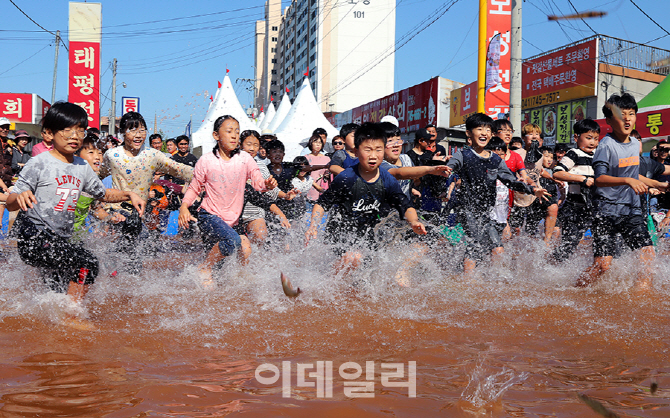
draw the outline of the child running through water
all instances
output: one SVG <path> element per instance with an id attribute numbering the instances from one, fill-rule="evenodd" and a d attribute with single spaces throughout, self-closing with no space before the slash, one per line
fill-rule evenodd
<path id="1" fill-rule="evenodd" d="M 545 199 L 548 194 L 543 188 L 530 186 L 516 179 L 505 163 L 497 154 L 493 153 L 486 148 L 490 140 L 493 121 L 490 117 L 482 113 L 476 113 L 466 119 L 466 134 L 472 146 L 459 151 L 451 158 L 446 165 L 462 178 L 461 192 L 462 196 L 462 203 L 459 209 L 466 237 L 466 249 L 464 263 L 464 272 L 468 274 L 473 272 L 477 262 L 482 261 L 487 254 L 500 255 L 504 251 L 500 238 L 502 228 L 491 215 L 496 202 L 498 179 L 510 189 L 532 195 L 540 199 Z"/>
<path id="2" fill-rule="evenodd" d="M 57 102 L 47 112 L 42 121 L 43 129 L 53 136 L 53 149 L 40 154 L 28 161 L 7 201 L 8 210 L 22 210 L 16 222 L 18 252 L 24 262 L 42 270 L 45 281 L 56 291 L 65 291 L 76 302 L 80 302 L 98 275 L 99 264 L 96 257 L 78 244 L 71 242 L 75 217 L 75 205 L 83 192 L 109 203 L 130 200 L 137 211 L 143 214 L 144 202 L 136 193 L 111 189 L 105 189 L 101 181 L 88 163 L 75 155 L 86 135 L 88 116 L 85 110 L 77 105 L 65 102 Z"/>
<path id="3" fill-rule="evenodd" d="M 104 154 L 101 174 L 103 178 L 111 174 L 113 187 L 121 190 L 134 192 L 146 201 L 149 195 L 154 173 L 159 171 L 189 182 L 193 175 L 193 167 L 174 161 L 161 152 L 151 147 L 142 150 L 147 134 L 147 128 L 146 123 L 142 115 L 136 112 L 128 112 L 121 117 L 120 124 L 120 131 L 124 139 L 123 144 L 109 150 Z M 138 246 L 138 238 L 142 230 L 142 223 L 141 218 L 128 204 L 118 204 L 109 205 L 106 209 L 115 211 L 124 216 L 125 220 L 116 224 L 122 235 L 120 249 L 128 254 L 129 262 L 127 269 L 130 273 L 139 273 L 142 263 L 139 257 Z"/>
<path id="4" fill-rule="evenodd" d="M 373 228 L 394 208 L 406 219 L 416 234 L 425 235 L 427 230 L 419 220 L 415 209 L 411 207 L 409 199 L 396 179 L 387 171 L 379 168 L 384 160 L 384 152 L 387 140 L 384 128 L 379 124 L 369 122 L 356 129 L 354 137 L 355 152 L 358 163 L 341 172 L 335 179 L 329 188 L 319 198 L 313 209 L 309 228 L 306 233 L 307 242 L 317 237 L 317 230 L 326 209 L 336 208 L 329 216 L 326 228 L 326 241 L 335 245 L 336 253 L 341 257 L 335 267 L 336 271 L 346 274 L 357 268 L 362 260 L 362 248 L 374 249 L 376 245 Z M 288 296 L 292 296 L 288 290 L 284 279 L 284 291 Z"/>
<path id="5" fill-rule="evenodd" d="M 201 157 L 195 167 L 193 179 L 185 195 L 180 209 L 178 222 L 181 227 L 188 228 L 189 222 L 196 221 L 188 209 L 204 189 L 206 193 L 198 213 L 198 223 L 204 244 L 209 252 L 205 260 L 200 266 L 200 278 L 204 287 L 210 289 L 215 286 L 212 277 L 212 269 L 216 264 L 237 251 L 242 263 L 246 264 L 251 252 L 250 240 L 245 236 L 240 236 L 234 228 L 237 224 L 243 209 L 245 187 L 249 178 L 254 189 L 263 192 L 274 189 L 277 185 L 275 178 L 264 179 L 254 159 L 247 152 L 239 150 L 239 121 L 230 115 L 224 115 L 215 120 L 213 136 L 217 143 L 212 152 Z"/>
<path id="6" fill-rule="evenodd" d="M 612 127 L 612 132 L 602 139 L 593 157 L 593 165 L 596 189 L 595 200 L 595 214 L 593 224 L 593 241 L 594 259 L 593 264 L 579 275 L 576 286 L 583 287 L 594 284 L 610 268 L 616 249 L 616 237 L 619 233 L 628 247 L 633 250 L 638 250 L 638 256 L 643 268 L 638 273 L 637 286 L 642 289 L 650 287 L 652 282 L 652 265 L 655 258 L 655 253 L 645 218 L 642 213 L 639 195 L 646 193 L 649 187 L 656 187 L 664 190 L 668 187 L 639 175 L 639 141 L 629 135 L 635 126 L 638 107 L 633 95 L 626 93 L 620 96 L 613 94 L 602 108 L 607 124 Z"/>

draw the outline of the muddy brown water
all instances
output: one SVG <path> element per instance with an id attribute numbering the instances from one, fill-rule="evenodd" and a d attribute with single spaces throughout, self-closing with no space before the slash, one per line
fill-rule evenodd
<path id="1" fill-rule="evenodd" d="M 659 259 L 654 289 L 644 294 L 631 289 L 636 263 L 635 257 L 626 254 L 599 286 L 586 290 L 572 288 L 577 273 L 588 264 L 588 254 L 579 255 L 566 266 L 546 266 L 537 255 L 508 256 L 503 266 L 481 268 L 481 274 L 470 281 L 456 275 L 457 269 L 427 260 L 412 271 L 413 285 L 406 290 L 393 284 L 397 258 L 408 255 L 401 249 L 390 249 L 356 276 L 356 285 L 332 274 L 327 257 L 313 249 L 290 254 L 264 254 L 245 270 L 231 260 L 218 275 L 218 288 L 206 292 L 193 280 L 195 269 L 147 269 L 139 276 L 108 277 L 112 267 L 103 259 L 103 271 L 80 311 L 61 296 L 46 291 L 33 270 L 12 257 L 0 277 L 0 417 L 110 417 L 329 416 L 564 417 L 598 417 L 577 395 L 585 394 L 621 417 L 670 417 L 670 284 L 666 259 Z M 409 388 L 389 385 L 405 379 L 388 378 L 389 363 L 400 364 L 407 375 L 410 362 L 416 363 L 416 397 L 409 396 Z M 278 277 L 281 268 L 306 292 L 295 302 L 283 296 Z M 80 331 L 61 324 L 66 312 L 76 312 L 96 324 L 96 331 Z M 322 388 L 332 385 L 331 392 L 317 394 L 316 362 L 331 366 L 332 380 L 322 380 Z M 351 382 L 373 384 L 367 398 L 352 398 L 345 391 Z M 360 364 L 361 376 L 346 381 L 339 370 L 347 362 L 344 375 L 351 378 Z M 284 366 L 290 369 L 288 393 Z M 271 365 L 269 370 L 256 373 L 260 365 Z M 262 380 L 277 377 L 276 383 L 264 384 Z M 652 382 L 659 388 L 652 394 Z"/>

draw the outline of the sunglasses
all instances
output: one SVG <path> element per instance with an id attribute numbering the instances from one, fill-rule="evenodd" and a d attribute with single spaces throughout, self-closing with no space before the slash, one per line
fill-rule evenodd
<path id="1" fill-rule="evenodd" d="M 333 145 L 344 145 L 344 142 L 338 141 L 334 142 L 333 141 Z"/>

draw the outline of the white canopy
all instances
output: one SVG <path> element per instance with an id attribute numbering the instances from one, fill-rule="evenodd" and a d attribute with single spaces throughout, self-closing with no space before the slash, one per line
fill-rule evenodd
<path id="1" fill-rule="evenodd" d="M 214 123 L 218 117 L 225 115 L 231 115 L 239 121 L 240 125 L 240 132 L 251 129 L 258 130 L 257 126 L 248 117 L 243 107 L 239 103 L 228 75 L 226 75 L 221 86 L 217 91 L 216 95 L 207 112 L 203 122 L 198 129 L 192 134 L 193 144 L 194 147 L 202 146 L 203 154 L 210 151 L 208 150 L 214 146 L 215 141 L 212 135 L 213 131 Z"/>
<path id="2" fill-rule="evenodd" d="M 310 86 L 309 79 L 306 77 L 300 90 L 290 110 L 279 127 L 276 129 L 275 134 L 283 143 L 285 147 L 285 160 L 290 161 L 297 156 L 299 156 L 305 146 L 300 143 L 309 139 L 313 131 L 317 128 L 322 128 L 326 130 L 329 138 L 339 134 L 339 133 L 329 122 L 320 110 Z"/>
<path id="3" fill-rule="evenodd" d="M 261 112 L 261 113 L 258 117 L 256 122 L 257 126 L 260 126 L 265 118 L 265 116 L 266 116 L 264 112 Z"/>
<path id="4" fill-rule="evenodd" d="M 291 108 L 291 103 L 287 93 L 284 93 L 280 104 L 276 111 L 276 113 L 274 117 L 265 128 L 270 130 L 274 133 L 283 121 L 286 116 L 289 112 Z"/>
<path id="5" fill-rule="evenodd" d="M 276 111 L 273 103 L 271 102 L 265 115 L 265 117 L 262 122 L 259 122 L 258 124 L 261 131 L 267 127 L 276 115 Z"/>

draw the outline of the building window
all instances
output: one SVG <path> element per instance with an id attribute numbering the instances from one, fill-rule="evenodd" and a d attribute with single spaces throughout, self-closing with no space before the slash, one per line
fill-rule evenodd
<path id="1" fill-rule="evenodd" d="M 277 26 L 272 26 L 272 30 L 271 28 L 272 31 L 277 31 L 278 30 Z"/>
<path id="2" fill-rule="evenodd" d="M 273 86 L 277 84 L 277 81 L 271 81 L 271 85 L 273 85 Z"/>
<path id="3" fill-rule="evenodd" d="M 275 42 L 277 42 L 278 38 L 276 37 L 272 37 L 272 41 Z"/>
<path id="4" fill-rule="evenodd" d="M 277 71 L 275 70 L 271 70 L 271 74 L 275 75 L 276 73 L 277 75 Z"/>
<path id="5" fill-rule="evenodd" d="M 311 29 L 311 33 L 315 33 L 316 31 L 316 25 L 317 24 L 313 25 Z"/>
<path id="6" fill-rule="evenodd" d="M 271 52 L 274 53 L 276 52 L 276 48 L 271 48 Z"/>
<path id="7" fill-rule="evenodd" d="M 273 63 L 277 63 L 277 59 L 272 59 L 271 62 Z"/>

